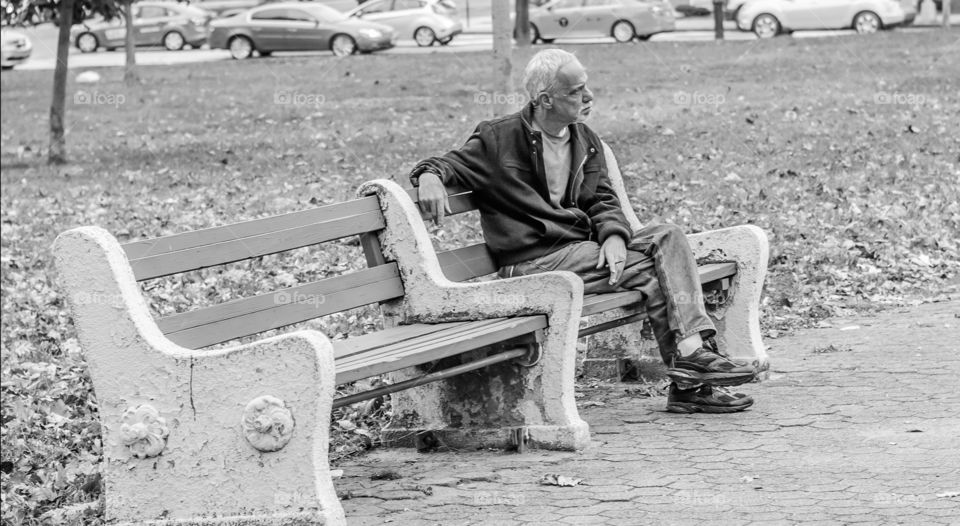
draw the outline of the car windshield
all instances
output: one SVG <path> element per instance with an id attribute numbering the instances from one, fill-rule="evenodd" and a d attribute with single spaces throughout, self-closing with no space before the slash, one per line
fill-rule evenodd
<path id="1" fill-rule="evenodd" d="M 347 18 L 345 14 L 331 7 L 323 5 L 303 5 L 298 7 L 310 13 L 320 21 L 328 22 L 341 21 Z"/>
<path id="2" fill-rule="evenodd" d="M 207 14 L 206 10 L 190 5 L 179 5 L 174 9 L 175 11 L 178 7 L 181 11 L 181 13 L 187 16 L 203 16 Z"/>

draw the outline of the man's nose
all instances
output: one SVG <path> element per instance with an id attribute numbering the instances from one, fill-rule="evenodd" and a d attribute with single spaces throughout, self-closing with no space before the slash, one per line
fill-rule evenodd
<path id="1" fill-rule="evenodd" d="M 585 88 L 583 94 L 583 102 L 586 103 L 590 102 L 594 99 L 594 95 L 592 91 L 588 88 Z"/>

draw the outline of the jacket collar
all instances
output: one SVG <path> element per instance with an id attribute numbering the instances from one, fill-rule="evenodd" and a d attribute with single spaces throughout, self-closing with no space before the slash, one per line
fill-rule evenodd
<path id="1" fill-rule="evenodd" d="M 572 155 L 572 165 L 576 169 L 571 174 L 567 189 L 566 196 L 571 202 L 575 202 L 579 195 L 579 187 L 583 180 L 583 166 L 588 156 L 597 154 L 596 148 L 591 145 L 588 135 L 582 132 L 583 123 L 574 123 L 568 127 L 573 148 Z M 526 136 L 529 141 L 542 139 L 539 132 L 532 127 L 534 108 L 533 102 L 529 102 L 519 113 L 520 119 Z M 542 182 L 545 188 L 546 182 L 541 175 Z M 542 167 L 542 153 L 538 153 L 541 159 L 540 163 Z"/>
<path id="2" fill-rule="evenodd" d="M 586 153 L 590 148 L 589 139 L 581 131 L 582 123 L 575 123 L 568 126 L 571 136 L 571 142 L 574 146 L 574 153 L 575 161 L 578 165 Z M 540 133 L 533 128 L 534 115 L 534 105 L 530 101 L 519 113 L 520 119 L 525 132 L 528 137 L 534 137 L 539 139 Z"/>

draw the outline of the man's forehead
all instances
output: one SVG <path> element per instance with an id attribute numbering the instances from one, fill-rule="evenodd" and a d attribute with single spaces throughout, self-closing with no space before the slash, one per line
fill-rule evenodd
<path id="1" fill-rule="evenodd" d="M 563 65 L 557 72 L 557 78 L 563 85 L 571 87 L 586 83 L 588 77 L 585 69 L 578 60 L 574 60 Z"/>

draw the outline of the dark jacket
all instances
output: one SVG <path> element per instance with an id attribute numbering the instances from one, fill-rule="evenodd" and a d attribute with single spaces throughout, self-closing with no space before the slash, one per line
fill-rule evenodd
<path id="1" fill-rule="evenodd" d="M 544 170 L 541 133 L 531 128 L 533 106 L 529 105 L 520 112 L 480 123 L 463 147 L 440 156 L 427 159 L 417 164 L 411 173 L 411 182 L 417 187 L 420 174 L 429 169 L 439 174 L 445 186 L 457 186 L 474 191 L 481 217 L 481 224 L 486 242 L 500 266 L 511 265 L 547 254 L 575 241 L 594 240 L 602 244 L 609 235 L 618 234 L 629 242 L 631 232 L 615 192 L 610 183 L 600 138 L 583 123 L 570 125 L 573 170 L 561 204 L 562 208 L 556 208 L 549 202 L 549 191 Z"/>

